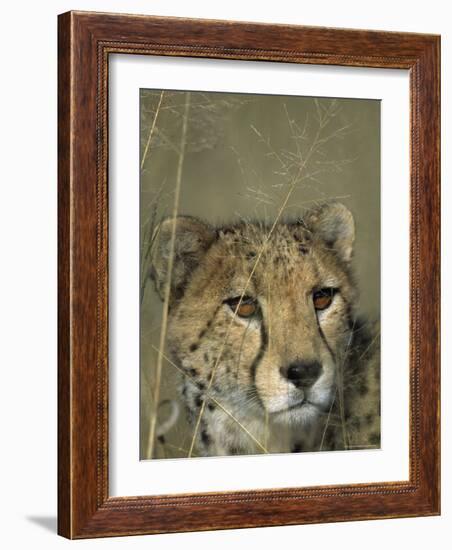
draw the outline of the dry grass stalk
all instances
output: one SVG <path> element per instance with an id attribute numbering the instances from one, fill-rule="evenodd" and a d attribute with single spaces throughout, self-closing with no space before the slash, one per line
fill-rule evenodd
<path id="1" fill-rule="evenodd" d="M 349 442 L 345 417 L 344 392 L 344 369 L 345 365 L 352 341 L 353 337 L 353 333 L 355 326 L 355 321 L 354 321 L 347 344 L 343 359 L 340 364 L 337 373 L 337 393 L 339 405 L 339 411 L 341 426 L 344 448 L 345 449 L 349 449 Z"/>
<path id="2" fill-rule="evenodd" d="M 162 90 L 160 95 L 158 104 L 156 109 L 151 127 L 146 145 L 144 150 L 140 168 L 143 169 L 144 164 L 149 150 L 156 126 L 157 119 L 160 111 L 161 106 L 164 96 L 164 91 Z"/>
<path id="3" fill-rule="evenodd" d="M 158 202 L 167 180 L 165 180 L 151 201 L 146 210 L 150 210 L 149 216 L 143 227 L 143 232 L 144 236 L 142 244 L 142 252 L 140 260 L 141 269 L 140 282 L 140 303 L 143 303 L 146 287 L 149 280 L 149 271 L 152 260 L 152 253 L 154 242 L 157 236 L 156 228 L 157 222 L 157 214 Z"/>
<path id="4" fill-rule="evenodd" d="M 160 349 L 157 362 L 155 386 L 155 390 L 152 401 L 152 412 L 150 418 L 150 426 L 148 442 L 148 457 L 152 458 L 153 453 L 159 401 L 163 358 L 162 350 L 165 346 L 171 286 L 172 268 L 173 270 L 177 217 L 179 206 L 179 200 L 182 177 L 182 172 L 185 153 L 185 149 L 188 121 L 188 116 L 190 104 L 190 92 L 186 92 L 185 106 L 180 145 L 180 153 L 178 161 L 175 190 L 173 213 L 173 224 L 170 242 L 170 249 L 168 263 L 168 275 L 166 283 L 163 306 L 162 319 L 159 348 Z"/>

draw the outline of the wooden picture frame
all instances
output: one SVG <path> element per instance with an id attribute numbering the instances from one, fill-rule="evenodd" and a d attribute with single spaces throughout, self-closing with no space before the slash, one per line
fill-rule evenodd
<path id="1" fill-rule="evenodd" d="M 440 37 L 431 35 L 200 20 L 82 12 L 70 12 L 59 16 L 58 109 L 58 207 L 59 211 L 58 274 L 59 309 L 58 322 L 58 533 L 69 538 L 78 538 L 298 524 L 431 515 L 440 514 L 440 447 L 439 298 L 440 150 L 439 97 Z M 198 57 L 363 67 L 408 69 L 410 76 L 411 140 L 410 159 L 410 429 L 409 481 L 280 489 L 134 497 L 109 497 L 108 483 L 108 100 L 109 55 L 115 53 Z"/>

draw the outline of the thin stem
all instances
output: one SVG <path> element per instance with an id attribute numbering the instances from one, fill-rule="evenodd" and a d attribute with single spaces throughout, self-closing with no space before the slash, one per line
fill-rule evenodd
<path id="1" fill-rule="evenodd" d="M 143 169 L 144 163 L 146 159 L 148 152 L 152 139 L 156 125 L 156 123 L 164 95 L 164 91 L 162 89 L 160 96 L 158 104 L 155 112 L 154 117 L 148 138 L 143 155 L 141 163 L 141 169 Z"/>
<path id="2" fill-rule="evenodd" d="M 331 415 L 336 398 L 337 392 L 337 387 L 335 393 L 335 394 L 329 409 L 328 415 L 325 424 L 324 429 L 323 431 L 320 445 L 319 450 L 322 451 L 324 442 L 324 439 L 328 428 Z"/>
<path id="3" fill-rule="evenodd" d="M 168 272 L 164 297 L 162 317 L 162 326 L 160 335 L 159 352 L 157 363 L 155 390 L 152 403 L 152 407 L 153 411 L 151 415 L 149 436 L 148 443 L 148 457 L 151 458 L 153 453 L 160 389 L 163 360 L 163 356 L 162 351 L 165 346 L 168 318 L 169 304 L 171 289 L 171 281 L 174 258 L 177 218 L 183 166 L 185 155 L 185 150 L 190 102 L 190 92 L 186 92 L 186 97 L 183 122 L 180 145 L 180 153 L 178 162 L 175 189 L 175 193 L 173 211 L 173 221 L 168 262 Z"/>
<path id="4" fill-rule="evenodd" d="M 347 359 L 352 341 L 353 337 L 353 333 L 356 321 L 354 320 L 350 333 L 343 359 L 337 373 L 338 379 L 337 387 L 339 400 L 339 412 L 340 416 L 344 448 L 347 449 L 349 448 L 349 444 L 345 418 L 344 397 L 344 373 L 345 363 Z"/>

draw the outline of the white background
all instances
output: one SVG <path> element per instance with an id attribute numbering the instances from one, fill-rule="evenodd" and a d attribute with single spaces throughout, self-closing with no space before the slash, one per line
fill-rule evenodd
<path id="1" fill-rule="evenodd" d="M 451 406 L 447 399 L 452 394 L 452 372 L 447 366 L 451 359 L 451 312 L 451 286 L 447 284 L 451 276 L 452 191 L 450 185 L 443 185 L 443 338 L 443 513 L 442 517 L 277 528 L 100 540 L 71 543 L 55 536 L 56 491 L 56 92 L 56 14 L 71 9 L 81 9 L 199 17 L 437 33 L 442 33 L 443 131 L 443 182 L 450 181 L 452 162 L 446 155 L 452 146 L 450 136 L 451 110 L 449 97 L 452 71 L 452 17 L 447 11 L 449 2 L 440 0 L 401 2 L 386 0 L 375 2 L 324 0 L 318 3 L 288 0 L 269 3 L 238 0 L 223 2 L 161 0 L 147 1 L 74 1 L 62 1 L 5 3 L 2 7 L 2 74 L 0 106 L 1 163 L 0 240 L 1 261 L 0 278 L 0 363 L 4 377 L 0 390 L 1 425 L 0 514 L 2 521 L 1 543 L 4 548 L 58 548 L 76 544 L 85 548 L 121 547 L 134 548 L 172 548 L 177 545 L 186 548 L 247 548 L 254 545 L 265 548 L 294 545 L 298 547 L 365 549 L 405 546 L 416 549 L 449 547 L 452 530 Z"/>

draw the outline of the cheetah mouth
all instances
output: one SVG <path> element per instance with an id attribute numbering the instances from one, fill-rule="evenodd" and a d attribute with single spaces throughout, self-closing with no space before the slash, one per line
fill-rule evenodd
<path id="1" fill-rule="evenodd" d="M 307 405 L 305 404 L 309 404 L 309 401 L 303 399 L 298 402 L 290 405 L 283 411 L 280 412 L 285 412 L 294 410 L 298 410 L 305 406 Z"/>
<path id="2" fill-rule="evenodd" d="M 323 407 L 319 404 L 312 401 L 306 398 L 303 398 L 299 400 L 285 407 L 285 408 L 274 411 L 273 415 L 276 417 L 279 415 L 283 416 L 288 413 L 292 413 L 294 412 L 298 413 L 304 411 L 302 410 L 308 411 L 308 410 L 320 412 L 323 410 Z"/>
<path id="3" fill-rule="evenodd" d="M 299 410 L 309 405 L 315 405 L 312 403 L 307 399 L 303 397 L 283 407 L 273 411 L 274 416 L 275 415 L 282 414 L 293 411 Z"/>
<path id="4" fill-rule="evenodd" d="M 330 399 L 325 395 L 317 395 L 315 392 L 313 396 L 310 391 L 301 391 L 299 390 L 284 398 L 281 396 L 276 398 L 265 407 L 268 413 L 276 419 L 280 415 L 282 419 L 285 414 L 309 412 L 315 413 L 316 411 L 319 413 L 324 411 L 329 405 Z"/>

